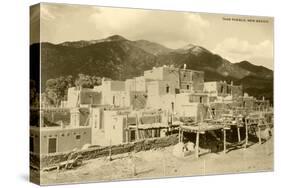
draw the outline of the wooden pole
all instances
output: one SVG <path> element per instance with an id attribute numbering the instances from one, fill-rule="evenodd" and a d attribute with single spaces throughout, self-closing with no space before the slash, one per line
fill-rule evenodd
<path id="1" fill-rule="evenodd" d="M 111 140 L 110 138 L 110 142 L 109 153 L 108 160 L 111 161 L 112 161 L 112 149 Z"/>
<path id="2" fill-rule="evenodd" d="M 258 135 L 259 139 L 259 144 L 262 144 L 261 137 L 261 129 L 259 125 L 258 127 L 258 131 L 259 137 Z"/>
<path id="3" fill-rule="evenodd" d="M 127 144 L 129 141 L 129 133 L 128 120 L 128 113 L 126 116 L 126 123 L 125 121 L 126 125 L 125 127 L 126 127 L 125 135 L 126 133 L 125 138 L 126 136 L 125 141 Z"/>
<path id="4" fill-rule="evenodd" d="M 224 150 L 223 152 L 225 155 L 226 151 L 226 131 L 227 130 L 223 129 L 223 138 L 224 142 L 223 140 L 224 144 Z"/>
<path id="5" fill-rule="evenodd" d="M 247 148 L 248 142 L 248 121 L 246 118 L 245 123 L 245 132 L 246 136 L 245 141 L 245 150 Z"/>
<path id="6" fill-rule="evenodd" d="M 241 142 L 240 129 L 240 127 L 237 127 L 238 141 L 239 142 Z"/>
<path id="7" fill-rule="evenodd" d="M 181 131 L 181 142 L 183 142 L 183 137 L 184 131 Z"/>
<path id="8" fill-rule="evenodd" d="M 196 148 L 195 152 L 196 158 L 199 158 L 199 130 L 196 134 Z"/>
<path id="9" fill-rule="evenodd" d="M 139 140 L 140 138 L 138 126 L 139 122 L 139 121 L 138 117 L 139 119 L 138 114 L 136 114 L 136 135 L 137 139 L 135 140 Z"/>
<path id="10" fill-rule="evenodd" d="M 179 127 L 179 144 L 181 141 L 181 131 Z"/>

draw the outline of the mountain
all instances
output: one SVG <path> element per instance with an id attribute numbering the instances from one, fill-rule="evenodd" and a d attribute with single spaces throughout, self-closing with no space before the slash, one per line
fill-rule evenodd
<path id="1" fill-rule="evenodd" d="M 247 61 L 240 61 L 242 62 L 235 63 L 234 66 L 239 67 L 243 69 L 248 71 L 249 73 L 249 75 L 265 78 L 267 78 L 269 79 L 273 78 L 273 71 L 265 67 L 261 66 L 254 65 Z"/>
<path id="2" fill-rule="evenodd" d="M 198 55 L 202 53 L 211 53 L 210 51 L 201 46 L 198 46 L 193 44 L 189 44 L 185 46 L 184 46 L 181 48 L 175 50 L 175 52 L 179 53 L 186 54 L 190 53 L 194 55 Z"/>
<path id="3" fill-rule="evenodd" d="M 157 55 L 167 53 L 173 50 L 171 49 L 170 49 L 160 44 L 152 42 L 146 40 L 142 40 L 130 41 L 119 35 L 114 35 L 107 38 L 103 39 L 86 41 L 84 40 L 68 42 L 64 42 L 59 44 L 58 45 L 70 47 L 80 48 L 92 45 L 93 44 L 101 43 L 105 42 L 122 41 L 126 41 L 132 45 L 133 45 L 145 51 L 154 55 Z"/>
<path id="4" fill-rule="evenodd" d="M 148 53 L 132 44 L 130 41 L 124 40 L 117 40 L 114 37 L 114 40 L 96 43 L 83 46 L 77 47 L 76 43 L 69 45 L 62 45 L 60 44 L 56 45 L 49 43 L 41 43 L 41 68 L 43 73 L 41 79 L 44 84 L 48 79 L 68 75 L 76 75 L 81 73 L 122 80 L 140 75 L 146 70 L 151 69 L 155 65 L 156 57 L 152 54 Z"/>
<path id="5" fill-rule="evenodd" d="M 189 69 L 201 70 L 205 71 L 206 75 L 206 81 L 221 80 L 235 80 L 240 79 L 249 75 L 248 71 L 241 68 L 237 66 L 233 66 L 233 64 L 227 60 L 216 54 L 214 54 L 208 50 L 200 46 L 190 44 L 182 48 L 178 49 L 166 54 L 159 55 L 159 64 L 174 64 L 179 67 L 182 67 L 185 63 Z"/>
<path id="6" fill-rule="evenodd" d="M 172 51 L 172 49 L 170 49 L 160 44 L 152 42 L 145 40 L 136 40 L 138 41 L 133 41 L 133 44 L 138 47 L 149 53 L 154 54 L 152 55 L 157 55 L 164 54 L 168 53 Z"/>
<path id="7" fill-rule="evenodd" d="M 55 78 L 61 76 L 72 75 L 76 76 L 77 74 L 81 73 L 121 80 L 142 75 L 144 70 L 148 70 L 154 67 L 165 65 L 173 65 L 176 67 L 183 67 L 185 63 L 189 69 L 201 70 L 205 72 L 205 81 L 225 80 L 228 81 L 233 80 L 235 83 L 242 84 L 249 93 L 258 96 L 255 92 L 259 91 L 264 94 L 273 98 L 273 71 L 261 66 L 257 66 L 245 61 L 237 63 L 232 63 L 219 55 L 212 52 L 201 46 L 190 44 L 178 49 L 170 49 L 160 44 L 144 40 L 131 41 L 119 35 L 112 36 L 99 40 L 63 42 L 59 44 L 45 43 L 41 43 L 41 64 L 42 74 L 41 80 L 43 84 L 43 89 L 46 81 L 51 78 Z M 36 51 L 40 47 L 37 43 L 30 46 L 30 51 Z"/>
<path id="8" fill-rule="evenodd" d="M 69 41 L 58 44 L 59 45 L 69 47 L 81 48 L 89 46 L 93 44 L 95 44 L 105 42 L 122 41 L 129 41 L 123 37 L 119 35 L 115 35 L 108 37 L 108 38 L 96 40 L 84 41 L 86 40 L 75 41 L 69 42 Z"/>
<path id="9" fill-rule="evenodd" d="M 274 88 L 273 81 L 273 77 L 269 78 L 264 78 L 260 76 L 254 76 L 250 75 L 243 78 L 234 82 L 235 84 L 239 84 L 243 85 L 243 89 L 245 93 L 246 91 L 249 95 L 254 96 L 259 99 L 260 99 L 263 97 L 270 100 L 273 104 L 273 94 Z"/>

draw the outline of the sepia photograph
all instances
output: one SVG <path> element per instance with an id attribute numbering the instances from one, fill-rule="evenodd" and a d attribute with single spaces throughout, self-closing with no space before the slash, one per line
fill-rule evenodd
<path id="1" fill-rule="evenodd" d="M 30 181 L 37 184 L 46 185 L 160 178 L 260 172 L 274 171 L 274 17 L 159 10 L 153 10 L 52 3 L 41 3 L 30 6 L 30 132 L 29 137 Z"/>

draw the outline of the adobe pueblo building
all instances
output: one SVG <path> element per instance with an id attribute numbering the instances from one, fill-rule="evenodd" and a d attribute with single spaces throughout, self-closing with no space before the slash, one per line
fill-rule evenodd
<path id="1" fill-rule="evenodd" d="M 195 70 L 185 69 L 186 66 L 182 69 L 171 66 L 164 66 L 145 71 L 143 75 L 122 81 L 112 80 L 102 80 L 102 84 L 91 89 L 74 87 L 68 89 L 67 101 L 62 101 L 62 108 L 41 108 L 37 116 L 32 117 L 30 143 L 31 152 L 45 154 L 65 152 L 89 146 L 104 146 L 115 145 L 137 141 L 137 140 L 164 137 L 171 134 L 175 134 L 181 125 L 191 122 L 203 122 L 206 120 L 222 118 L 223 114 L 232 113 L 238 113 L 242 114 L 248 111 L 261 110 L 265 110 L 269 109 L 269 101 L 265 100 L 258 100 L 243 93 L 243 89 L 241 85 L 235 85 L 224 81 L 204 82 L 204 72 Z"/>

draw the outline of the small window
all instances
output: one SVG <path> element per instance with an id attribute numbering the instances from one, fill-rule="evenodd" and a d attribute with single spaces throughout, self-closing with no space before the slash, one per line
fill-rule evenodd
<path id="1" fill-rule="evenodd" d="M 65 135 L 66 134 L 62 133 L 61 136 L 64 137 Z"/>
<path id="2" fill-rule="evenodd" d="M 170 87 L 168 86 L 166 86 L 166 93 L 169 93 Z"/>
<path id="3" fill-rule="evenodd" d="M 115 105 L 115 96 L 113 96 L 113 105 Z"/>
<path id="4" fill-rule="evenodd" d="M 81 139 L 81 135 L 76 135 L 75 139 L 76 137 L 76 140 L 80 140 Z"/>
<path id="5" fill-rule="evenodd" d="M 188 86 L 187 84 L 186 89 L 189 90 L 190 88 L 189 84 Z"/>
<path id="6" fill-rule="evenodd" d="M 201 104 L 202 102 L 203 104 L 203 97 L 201 95 L 199 99 Z"/>

